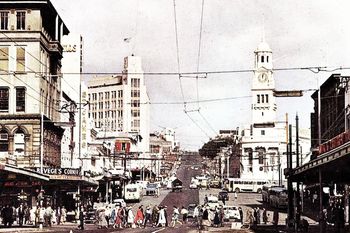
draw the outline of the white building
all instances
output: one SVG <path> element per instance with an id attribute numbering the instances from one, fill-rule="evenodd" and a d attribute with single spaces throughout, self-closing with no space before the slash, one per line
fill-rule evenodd
<path id="1" fill-rule="evenodd" d="M 94 127 L 98 130 L 100 135 L 113 133 L 116 139 L 120 133 L 124 133 L 128 138 L 132 138 L 136 143 L 131 147 L 129 153 L 146 158 L 149 154 L 149 100 L 144 80 L 142 66 L 140 57 L 133 56 L 129 56 L 124 59 L 124 66 L 123 75 L 119 76 L 95 77 L 88 81 L 89 118 L 93 119 L 94 123 Z M 143 160 L 135 160 L 130 163 L 132 167 L 148 167 L 150 162 Z"/>
<path id="2" fill-rule="evenodd" d="M 82 164 L 80 158 L 82 147 L 82 135 L 86 130 L 82 130 L 82 123 L 80 120 L 87 107 L 88 106 L 83 104 L 87 101 L 85 96 L 85 102 L 82 101 L 82 85 L 81 87 L 82 78 L 83 46 L 83 38 L 79 35 L 71 35 L 62 37 L 63 52 L 62 67 L 62 82 L 61 101 L 60 105 L 61 109 L 61 121 L 64 128 L 65 129 L 62 140 L 61 157 L 61 167 L 68 167 L 79 168 Z"/>
<path id="3" fill-rule="evenodd" d="M 287 165 L 286 146 L 287 137 L 286 120 L 277 122 L 276 116 L 277 110 L 276 99 L 274 95 L 275 87 L 275 81 L 273 76 L 272 51 L 266 42 L 261 42 L 255 52 L 255 64 L 251 90 L 252 94 L 252 120 L 251 125 L 243 130 L 241 158 L 242 167 L 241 172 L 241 178 L 255 178 L 278 181 L 280 176 L 284 179 L 283 170 Z M 300 150 L 303 154 L 303 158 L 310 149 L 310 129 L 299 130 L 299 140 Z M 295 151 L 295 127 L 293 127 L 292 132 L 293 151 Z M 291 124 L 295 122 L 294 118 L 289 120 Z M 295 162 L 295 155 L 293 157 Z"/>

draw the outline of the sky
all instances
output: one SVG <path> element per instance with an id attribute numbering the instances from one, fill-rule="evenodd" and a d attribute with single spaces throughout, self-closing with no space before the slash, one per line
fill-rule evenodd
<path id="1" fill-rule="evenodd" d="M 348 11 L 350 2 L 346 0 L 329 1 L 319 0 L 311 0 L 307 1 L 295 0 L 175 0 L 176 18 L 178 41 L 178 51 L 176 44 L 174 0 L 51 0 L 72 34 L 82 34 L 84 41 L 84 72 L 121 72 L 123 68 L 123 58 L 132 54 L 142 57 L 143 68 L 144 72 L 178 72 L 177 50 L 179 54 L 180 72 L 194 72 L 198 70 L 203 72 L 249 70 L 254 69 L 254 51 L 264 36 L 273 52 L 273 68 L 319 67 L 327 66 L 327 69 L 316 74 L 308 70 L 274 71 L 276 90 L 314 90 L 332 74 L 331 70 L 340 67 L 350 67 L 350 32 Z M 161 75 L 155 76 L 144 76 L 151 103 L 187 102 L 197 100 L 197 87 L 199 100 L 221 99 L 217 101 L 195 103 L 186 105 L 187 115 L 182 104 L 152 104 L 150 114 L 150 131 L 161 131 L 165 126 L 176 129 L 176 137 L 183 149 L 196 150 L 217 134 L 220 129 L 233 129 L 249 125 L 251 120 L 251 107 L 250 91 L 253 72 L 240 73 L 210 74 L 197 80 L 192 78 L 182 78 L 180 83 L 178 76 Z M 301 127 L 310 128 L 310 112 L 313 112 L 313 102 L 310 96 L 314 91 L 305 91 L 302 98 L 277 98 L 277 120 L 283 121 L 287 112 L 291 122 L 298 113 Z M 339 70 L 332 72 L 349 76 L 350 70 Z M 200 30 L 203 1 L 202 32 Z M 200 35 L 201 34 L 200 56 L 198 56 Z M 91 77 L 85 76 L 86 81 Z"/>

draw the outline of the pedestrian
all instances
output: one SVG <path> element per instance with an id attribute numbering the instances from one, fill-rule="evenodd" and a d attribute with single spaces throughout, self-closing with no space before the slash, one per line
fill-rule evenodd
<path id="1" fill-rule="evenodd" d="M 84 208 L 81 206 L 79 214 L 79 223 L 80 223 L 78 227 L 80 230 L 84 230 Z"/>
<path id="2" fill-rule="evenodd" d="M 45 221 L 45 225 L 51 227 L 52 225 L 52 219 L 53 211 L 50 205 L 48 205 L 45 211 L 44 216 Z"/>
<path id="3" fill-rule="evenodd" d="M 159 210 L 159 214 L 157 226 L 163 227 L 166 226 L 166 223 L 165 210 L 163 206 L 161 206 Z"/>
<path id="4" fill-rule="evenodd" d="M 131 228 L 133 227 L 134 221 L 134 215 L 132 211 L 132 208 L 130 207 L 128 207 L 127 218 L 127 226 Z"/>
<path id="5" fill-rule="evenodd" d="M 199 206 L 197 206 L 199 205 L 195 206 L 193 213 L 193 219 L 195 225 L 196 223 L 196 226 L 199 226 Z"/>
<path id="6" fill-rule="evenodd" d="M 63 225 L 66 221 L 67 214 L 67 210 L 66 210 L 65 206 L 62 206 L 61 213 L 61 221 Z"/>
<path id="7" fill-rule="evenodd" d="M 168 227 L 168 219 L 167 206 L 164 206 L 164 213 L 165 219 L 166 221 L 165 226 Z"/>
<path id="8" fill-rule="evenodd" d="M 224 196 L 222 199 L 222 200 L 224 207 L 226 205 L 226 201 Z"/>
<path id="9" fill-rule="evenodd" d="M 209 215 L 209 207 L 207 206 L 203 212 L 202 219 L 200 226 L 200 228 L 204 228 L 202 227 L 207 226 L 205 227 L 210 226 Z"/>
<path id="10" fill-rule="evenodd" d="M 267 224 L 268 220 L 267 212 L 265 208 L 263 208 L 263 220 L 264 224 Z"/>
<path id="11" fill-rule="evenodd" d="M 257 224 L 257 209 L 255 208 L 253 208 L 253 220 L 254 218 L 253 223 L 255 227 Z"/>
<path id="12" fill-rule="evenodd" d="M 154 228 L 157 224 L 158 222 L 159 213 L 159 209 L 157 205 L 155 205 L 152 210 L 152 224 Z"/>
<path id="13" fill-rule="evenodd" d="M 114 228 L 123 228 L 122 224 L 123 222 L 123 208 L 121 206 L 117 209 L 116 214 L 115 221 L 113 227 Z"/>
<path id="14" fill-rule="evenodd" d="M 107 206 L 104 213 L 105 213 L 105 216 L 107 224 L 107 228 L 109 228 L 109 227 L 110 221 L 109 223 L 111 216 L 111 211 L 112 213 L 111 206 Z"/>
<path id="15" fill-rule="evenodd" d="M 107 211 L 103 208 L 102 208 L 98 210 L 98 228 L 108 228 L 108 224 L 106 220 L 106 216 L 105 211 Z"/>
<path id="16" fill-rule="evenodd" d="M 208 200 L 208 196 L 206 195 L 205 194 L 204 200 L 204 204 L 207 204 Z"/>
<path id="17" fill-rule="evenodd" d="M 23 225 L 24 217 L 25 214 L 23 204 L 19 204 L 21 205 L 19 206 L 17 211 L 18 213 L 18 219 L 19 217 L 18 222 L 20 227 Z"/>
<path id="18" fill-rule="evenodd" d="M 216 208 L 215 212 L 213 222 L 214 227 L 219 227 L 220 223 L 221 223 L 218 210 Z"/>
<path id="19" fill-rule="evenodd" d="M 237 192 L 235 190 L 234 195 L 235 202 L 237 199 Z"/>
<path id="20" fill-rule="evenodd" d="M 57 225 L 60 225 L 61 221 L 61 208 L 59 207 L 57 207 L 56 211 L 56 215 L 57 221 L 56 219 Z"/>
<path id="21" fill-rule="evenodd" d="M 260 224 L 261 222 L 261 218 L 260 220 L 261 216 L 261 215 L 259 207 L 256 207 L 256 220 L 257 224 Z"/>
<path id="22" fill-rule="evenodd" d="M 135 223 L 137 227 L 141 228 L 142 225 L 144 220 L 144 217 L 142 205 L 138 208 L 138 209 L 136 213 L 135 219 Z"/>
<path id="23" fill-rule="evenodd" d="M 171 227 L 175 227 L 176 223 L 180 223 L 178 224 L 182 225 L 181 221 L 179 221 L 179 216 L 180 214 L 178 208 L 175 206 L 174 206 L 172 217 Z"/>
<path id="24" fill-rule="evenodd" d="M 152 214 L 151 207 L 149 206 L 147 206 L 145 213 L 144 224 L 144 228 L 146 228 L 146 225 L 148 221 L 152 224 Z"/>
<path id="25" fill-rule="evenodd" d="M 254 219 L 252 210 L 248 209 L 247 208 L 246 215 L 246 221 L 248 225 L 248 230 L 254 223 Z"/>
<path id="26" fill-rule="evenodd" d="M 223 206 L 221 206 L 219 213 L 220 211 L 220 219 L 221 227 L 223 227 L 224 220 L 224 216 L 225 214 Z"/>
<path id="27" fill-rule="evenodd" d="M 239 207 L 238 209 L 239 211 L 240 219 L 242 226 L 243 224 L 243 211 L 241 207 Z"/>
<path id="28" fill-rule="evenodd" d="M 182 205 L 181 213 L 183 221 L 183 223 L 186 223 L 187 222 L 188 210 L 183 206 Z"/>
<path id="29" fill-rule="evenodd" d="M 318 196 L 316 192 L 314 192 L 312 199 L 312 203 L 315 204 Z"/>

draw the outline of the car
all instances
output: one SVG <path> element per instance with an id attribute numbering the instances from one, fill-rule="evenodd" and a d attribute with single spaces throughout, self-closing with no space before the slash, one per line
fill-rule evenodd
<path id="1" fill-rule="evenodd" d="M 116 199 L 114 199 L 112 203 L 116 205 L 115 206 L 125 207 L 126 205 L 126 201 L 125 203 L 124 199 L 120 198 Z"/>
<path id="2" fill-rule="evenodd" d="M 189 186 L 190 189 L 197 189 L 198 187 L 198 186 L 195 182 L 191 182 Z"/>
<path id="3" fill-rule="evenodd" d="M 208 199 L 208 201 L 206 205 L 208 206 L 210 210 L 214 210 L 219 207 L 219 205 L 218 198 L 215 196 L 209 196 Z"/>
<path id="4" fill-rule="evenodd" d="M 211 180 L 210 183 L 210 187 L 213 188 L 220 188 L 221 184 L 220 185 L 220 180 Z"/>
<path id="5" fill-rule="evenodd" d="M 188 210 L 188 214 L 187 217 L 189 218 L 193 218 L 194 216 L 194 210 L 197 205 L 198 204 L 189 204 L 187 210 Z"/>
<path id="6" fill-rule="evenodd" d="M 182 181 L 177 178 L 178 179 L 173 180 L 172 183 L 172 192 L 178 191 L 182 192 Z"/>
<path id="7" fill-rule="evenodd" d="M 137 184 L 139 184 L 142 189 L 145 189 L 147 187 L 148 181 L 137 180 L 136 183 Z"/>
<path id="8" fill-rule="evenodd" d="M 240 216 L 239 210 L 237 206 L 225 206 L 227 205 L 223 206 L 224 212 L 224 220 L 227 221 L 232 220 L 232 219 L 236 221 L 240 221 L 241 217 Z"/>
<path id="9" fill-rule="evenodd" d="M 146 187 L 146 195 L 157 195 L 158 193 L 158 185 L 155 183 L 148 183 Z"/>
<path id="10" fill-rule="evenodd" d="M 87 223 L 95 223 L 96 219 L 96 210 L 92 209 L 89 209 L 85 212 L 84 217 L 84 222 Z"/>
<path id="11" fill-rule="evenodd" d="M 225 190 L 223 190 L 219 192 L 218 196 L 218 200 L 223 200 L 228 201 L 229 200 L 229 196 L 227 191 Z"/>

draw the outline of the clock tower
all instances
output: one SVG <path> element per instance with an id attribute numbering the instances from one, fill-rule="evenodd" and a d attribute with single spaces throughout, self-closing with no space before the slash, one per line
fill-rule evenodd
<path id="1" fill-rule="evenodd" d="M 272 51 L 269 46 L 266 42 L 262 41 L 254 52 L 255 56 L 255 60 L 254 75 L 252 83 L 252 124 L 257 127 L 265 127 L 269 125 L 273 126 L 276 120 L 276 116 L 277 106 L 275 101 L 275 97 L 273 94 L 275 89 L 275 85 L 272 68 L 273 68 L 272 61 Z"/>

